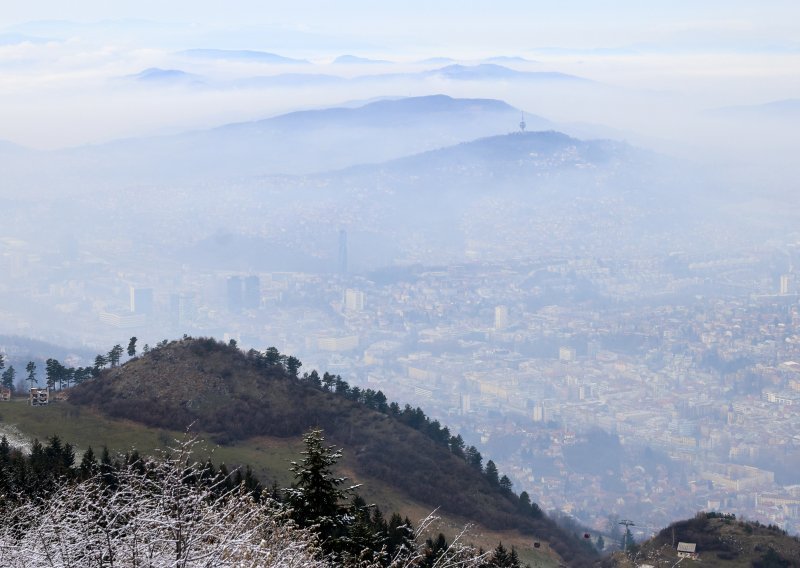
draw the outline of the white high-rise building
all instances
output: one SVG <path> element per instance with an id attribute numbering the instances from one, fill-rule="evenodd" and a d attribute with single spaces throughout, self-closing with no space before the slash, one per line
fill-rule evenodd
<path id="1" fill-rule="evenodd" d="M 322 351 L 340 352 L 352 350 L 358 347 L 359 339 L 357 335 L 350 335 L 352 336 L 334 337 L 321 337 L 317 339 L 317 348 Z"/>
<path id="2" fill-rule="evenodd" d="M 460 415 L 464 415 L 468 414 L 471 410 L 471 399 L 470 394 L 466 393 L 462 393 L 460 396 Z"/>
<path id="3" fill-rule="evenodd" d="M 789 286 L 790 278 L 788 274 L 785 274 L 780 276 L 780 292 L 779 290 L 780 295 L 789 295 Z"/>
<path id="4" fill-rule="evenodd" d="M 494 326 L 496 330 L 502 330 L 507 328 L 509 324 L 509 320 L 508 309 L 506 305 L 500 305 L 495 308 L 494 321 Z"/>
<path id="5" fill-rule="evenodd" d="M 364 293 L 358 290 L 352 289 L 346 289 L 344 300 L 345 309 L 348 311 L 363 311 L 364 307 Z"/>
<path id="6" fill-rule="evenodd" d="M 563 362 L 571 362 L 576 360 L 576 351 L 573 347 L 563 346 L 559 350 L 559 360 Z"/>

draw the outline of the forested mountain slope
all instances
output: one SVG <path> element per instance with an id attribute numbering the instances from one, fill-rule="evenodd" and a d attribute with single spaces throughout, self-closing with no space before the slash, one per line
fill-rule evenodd
<path id="1" fill-rule="evenodd" d="M 427 418 L 422 410 L 388 403 L 382 393 L 351 387 L 339 377 L 312 373 L 299 376 L 296 359 L 280 355 L 276 350 L 242 352 L 235 347 L 209 339 L 186 339 L 166 344 L 124 364 L 101 372 L 98 377 L 71 389 L 70 403 L 93 406 L 110 416 L 175 430 L 190 428 L 213 435 L 221 444 L 257 436 L 295 437 L 312 428 L 322 427 L 328 440 L 346 449 L 356 475 L 380 481 L 433 509 L 473 520 L 492 530 L 516 530 L 549 542 L 552 549 L 573 566 L 586 564 L 594 557 L 591 550 L 560 529 L 523 495 L 522 500 L 513 493 L 488 460 L 485 468 L 475 448 L 463 448 L 463 442 L 440 424 Z"/>

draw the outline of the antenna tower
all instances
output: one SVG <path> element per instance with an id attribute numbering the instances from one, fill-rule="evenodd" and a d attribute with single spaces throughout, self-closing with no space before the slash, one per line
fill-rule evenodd
<path id="1" fill-rule="evenodd" d="M 619 525 L 623 525 L 626 527 L 625 532 L 623 538 L 623 552 L 627 551 L 627 536 L 629 532 L 629 526 L 635 526 L 635 522 L 625 519 L 619 521 Z"/>
<path id="2" fill-rule="evenodd" d="M 524 132 L 526 128 L 526 124 L 524 118 L 524 112 L 522 112 L 521 115 L 521 120 L 519 124 L 519 125 L 521 132 Z"/>

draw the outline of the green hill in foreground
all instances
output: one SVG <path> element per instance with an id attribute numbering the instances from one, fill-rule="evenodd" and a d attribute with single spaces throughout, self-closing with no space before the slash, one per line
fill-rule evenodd
<path id="1" fill-rule="evenodd" d="M 674 566 L 680 560 L 680 566 L 689 566 L 745 568 L 791 568 L 800 567 L 800 539 L 789 536 L 777 526 L 765 526 L 759 523 L 737 520 L 733 515 L 700 512 L 692 519 L 676 522 L 659 532 L 655 537 L 636 546 L 626 555 L 619 552 L 604 560 L 603 566 L 607 568 L 615 567 Z M 697 557 L 681 559 L 677 550 L 679 543 L 694 544 Z"/>
<path id="2" fill-rule="evenodd" d="M 438 422 L 433 424 L 419 411 L 398 408 L 371 392 L 369 404 L 330 391 L 313 379 L 293 378 L 284 362 L 270 361 L 258 352 L 244 353 L 234 347 L 209 339 L 188 339 L 168 343 L 119 367 L 103 371 L 99 377 L 75 387 L 70 391 L 70 406 L 89 408 L 109 418 L 129 420 L 149 427 L 180 431 L 190 428 L 221 444 L 243 446 L 252 441 L 263 446 L 265 439 L 298 440 L 303 433 L 314 427 L 323 428 L 327 441 L 345 449 L 345 472 L 366 487 L 380 485 L 375 494 L 400 496 L 400 501 L 411 502 L 478 525 L 477 529 L 519 535 L 530 543 L 542 541 L 542 548 L 556 554 L 569 566 L 588 566 L 598 560 L 591 547 L 560 529 L 555 523 L 510 492 L 496 485 L 480 470 L 452 452 Z M 280 471 L 266 471 L 265 483 L 286 477 L 285 464 Z"/>

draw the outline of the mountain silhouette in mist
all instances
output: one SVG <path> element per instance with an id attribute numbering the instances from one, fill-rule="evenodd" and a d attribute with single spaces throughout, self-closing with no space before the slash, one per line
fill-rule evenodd
<path id="1" fill-rule="evenodd" d="M 201 76 L 176 69 L 148 68 L 138 73 L 124 77 L 135 82 L 147 84 L 172 85 L 203 85 L 205 82 Z"/>
<path id="2" fill-rule="evenodd" d="M 202 48 L 180 51 L 178 55 L 201 59 L 237 61 L 279 64 L 300 64 L 307 65 L 311 63 L 307 60 L 290 58 L 269 52 L 249 50 L 200 49 Z"/>
<path id="3" fill-rule="evenodd" d="M 125 181 L 223 178 L 273 174 L 303 174 L 347 167 L 359 163 L 380 162 L 489 135 L 516 130 L 521 111 L 501 101 L 489 99 L 457 99 L 442 95 L 428 96 L 376 101 L 356 108 L 338 107 L 294 112 L 262 120 L 231 124 L 215 128 L 169 136 L 124 140 L 49 154 L 50 165 L 55 168 L 60 158 L 68 168 L 92 168 L 94 176 L 105 175 Z M 184 75 L 166 74 L 159 70 L 141 76 L 140 81 L 185 81 Z M 525 119 L 531 129 L 550 127 L 550 123 L 542 118 L 526 113 Z"/>
<path id="4" fill-rule="evenodd" d="M 337 57 L 333 62 L 335 64 L 392 64 L 393 62 L 385 60 L 381 60 L 366 58 L 348 54 Z"/>
<path id="5" fill-rule="evenodd" d="M 534 82 L 564 81 L 589 83 L 592 81 L 577 76 L 556 72 L 539 72 L 517 71 L 501 65 L 486 63 L 470 66 L 455 64 L 427 72 L 427 76 L 433 75 L 453 80 L 483 81 L 488 80 L 516 80 Z"/>

